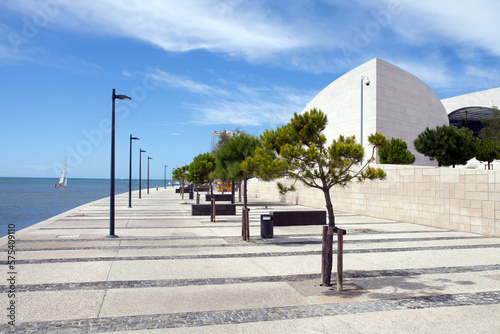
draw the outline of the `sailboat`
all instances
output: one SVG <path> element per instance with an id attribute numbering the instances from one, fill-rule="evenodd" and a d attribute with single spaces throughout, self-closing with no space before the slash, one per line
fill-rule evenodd
<path id="1" fill-rule="evenodd" d="M 67 158 L 66 158 L 64 166 L 62 171 L 61 174 L 59 181 L 55 185 L 56 188 L 65 188 L 67 184 L 67 171 L 66 173 Z"/>

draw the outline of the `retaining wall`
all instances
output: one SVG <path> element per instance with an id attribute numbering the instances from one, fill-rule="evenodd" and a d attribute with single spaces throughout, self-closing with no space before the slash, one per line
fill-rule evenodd
<path id="1" fill-rule="evenodd" d="M 445 168 L 414 166 L 376 165 L 386 171 L 387 179 L 380 181 L 366 181 L 362 183 L 354 182 L 346 188 L 335 187 L 330 190 L 334 209 L 338 211 L 430 226 L 452 230 L 469 232 L 486 235 L 500 237 L 500 171 L 492 171 L 462 168 Z M 317 189 L 304 187 L 300 182 L 296 183 L 297 191 L 280 196 L 275 182 L 254 181 L 248 185 L 248 196 L 318 208 L 325 208 L 323 192 Z M 279 181 L 288 185 L 293 182 L 283 179 Z"/>

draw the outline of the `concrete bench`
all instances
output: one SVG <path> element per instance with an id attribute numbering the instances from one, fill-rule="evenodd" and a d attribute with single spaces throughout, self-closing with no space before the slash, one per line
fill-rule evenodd
<path id="1" fill-rule="evenodd" d="M 230 194 L 214 194 L 213 196 L 215 199 L 215 201 L 231 201 L 232 199 L 232 195 Z M 206 197 L 206 201 L 211 201 L 212 196 L 211 194 L 207 194 Z"/>
<path id="2" fill-rule="evenodd" d="M 195 216 L 210 216 L 212 213 L 212 208 L 211 204 L 192 204 L 192 215 Z M 217 204 L 216 207 L 216 214 L 217 216 L 222 215 L 236 215 L 236 205 L 234 204 Z"/>

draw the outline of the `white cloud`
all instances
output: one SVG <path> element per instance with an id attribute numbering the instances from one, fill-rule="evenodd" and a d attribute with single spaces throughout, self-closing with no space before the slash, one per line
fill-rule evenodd
<path id="1" fill-rule="evenodd" d="M 146 73 L 144 75 L 151 80 L 154 84 L 158 85 L 167 86 L 173 88 L 177 88 L 184 89 L 193 93 L 207 95 L 225 95 L 226 93 L 224 90 L 197 82 L 188 78 L 163 71 L 157 68 Z"/>
<path id="2" fill-rule="evenodd" d="M 222 124 L 241 126 L 274 126 L 283 124 L 289 121 L 294 112 L 300 112 L 306 104 L 314 95 L 313 93 L 304 92 L 288 87 L 279 87 L 253 88 L 239 84 L 237 90 L 230 92 L 232 99 L 214 99 L 203 104 L 191 105 L 185 106 L 196 111 L 189 123 L 195 125 Z"/>
<path id="3" fill-rule="evenodd" d="M 460 44 L 472 48 L 480 48 L 500 56 L 500 35 L 497 28 L 500 9 L 500 2 L 496 0 L 478 0 L 474 1 L 464 0 L 443 0 L 439 1 L 431 0 L 397 0 L 401 5 L 401 10 L 399 14 L 394 16 L 394 23 L 389 26 L 400 34 L 405 37 L 405 43 L 425 44 L 430 42 L 448 45 Z M 395 0 L 384 0 L 386 4 Z"/>
<path id="4" fill-rule="evenodd" d="M 304 27 L 301 29 L 279 19 L 277 15 L 269 15 L 259 2 L 233 1 L 204 1 L 196 0 L 168 1 L 158 0 L 136 1 L 95 0 L 79 1 L 54 0 L 59 4 L 50 18 L 52 23 L 83 33 L 87 32 L 128 37 L 145 41 L 169 51 L 183 52 L 196 49 L 205 49 L 210 51 L 242 56 L 248 59 L 256 59 L 277 53 L 311 45 L 311 36 L 307 36 Z M 29 16 L 41 12 L 36 0 L 25 0 L 9 5 L 14 9 Z"/>

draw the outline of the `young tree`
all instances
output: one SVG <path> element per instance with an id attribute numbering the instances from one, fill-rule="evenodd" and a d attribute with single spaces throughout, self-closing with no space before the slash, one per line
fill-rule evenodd
<path id="1" fill-rule="evenodd" d="M 330 195 L 330 189 L 336 185 L 344 187 L 354 180 L 361 181 L 367 179 L 372 180 L 385 178 L 386 174 L 382 169 L 370 167 L 369 163 L 374 160 L 375 148 L 383 146 L 387 143 L 385 136 L 378 134 L 371 135 L 368 140 L 374 147 L 370 158 L 364 161 L 364 148 L 355 141 L 355 136 L 347 137 L 341 136 L 327 145 L 327 140 L 323 132 L 327 124 L 327 116 L 320 110 L 315 108 L 300 115 L 295 114 L 289 123 L 274 130 L 266 130 L 261 136 L 261 148 L 257 149 L 255 155 L 246 162 L 254 171 L 255 175 L 264 180 L 270 180 L 285 175 L 296 181 L 300 181 L 308 187 L 316 188 L 323 192 L 328 216 L 328 223 L 329 231 L 326 243 L 325 274 L 323 278 L 323 284 L 330 285 L 332 266 L 333 242 L 333 233 L 337 232 L 333 207 Z M 294 189 L 281 186 L 281 191 L 285 192 Z"/>
<path id="2" fill-rule="evenodd" d="M 197 198 L 198 196 L 198 186 L 208 183 L 211 183 L 214 180 L 210 177 L 210 173 L 212 173 L 215 168 L 215 159 L 213 155 L 209 153 L 206 153 L 197 155 L 188 167 L 188 171 L 187 180 L 197 185 Z M 212 185 L 210 184 L 211 188 L 211 192 L 213 195 Z"/>
<path id="3" fill-rule="evenodd" d="M 387 146 L 379 149 L 378 154 L 380 163 L 385 164 L 398 164 L 402 165 L 411 164 L 415 162 L 415 157 L 407 148 L 406 142 L 400 139 L 395 138 L 391 138 Z"/>
<path id="4" fill-rule="evenodd" d="M 176 180 L 180 182 L 181 183 L 180 192 L 183 200 L 184 198 L 184 191 L 186 176 L 188 168 L 188 166 L 187 165 L 175 169 L 173 173 L 173 180 Z"/>
<path id="5" fill-rule="evenodd" d="M 492 169 L 491 168 L 491 162 L 500 159 L 500 145 L 495 142 L 495 141 L 487 139 L 482 139 L 478 141 L 477 148 L 476 159 L 480 161 L 488 163 L 488 170 Z"/>
<path id="6" fill-rule="evenodd" d="M 240 133 L 239 135 L 229 138 L 225 144 L 218 150 L 215 156 L 216 164 L 216 172 L 225 175 L 228 180 L 235 181 L 243 181 L 244 215 L 243 213 L 242 232 L 242 238 L 248 241 L 250 240 L 249 229 L 249 223 L 247 217 L 248 208 L 247 193 L 247 180 L 253 176 L 252 170 L 243 169 L 242 166 L 243 161 L 248 157 L 252 156 L 259 144 L 259 140 L 257 137 L 244 133 Z"/>
<path id="7" fill-rule="evenodd" d="M 476 141 L 471 130 L 464 128 L 459 129 L 454 126 L 442 125 L 444 126 L 437 126 L 436 129 L 430 129 L 427 127 L 413 142 L 417 151 L 427 156 L 432 160 L 436 160 L 439 166 L 447 166 L 464 165 L 471 159 L 475 157 L 476 149 Z"/>

